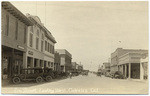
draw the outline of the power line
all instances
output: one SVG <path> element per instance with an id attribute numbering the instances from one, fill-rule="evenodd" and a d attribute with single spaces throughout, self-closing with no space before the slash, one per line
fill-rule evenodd
<path id="1" fill-rule="evenodd" d="M 45 27 L 46 25 L 46 0 L 45 2 Z"/>

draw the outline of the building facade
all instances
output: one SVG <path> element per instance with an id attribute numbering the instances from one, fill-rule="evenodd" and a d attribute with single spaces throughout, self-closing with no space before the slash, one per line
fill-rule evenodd
<path id="1" fill-rule="evenodd" d="M 143 55 L 140 61 L 141 61 L 140 64 L 141 64 L 141 68 L 140 72 L 141 72 L 140 78 L 141 80 L 146 79 L 148 79 L 148 60 L 149 62 L 148 54 L 143 54 Z"/>
<path id="2" fill-rule="evenodd" d="M 60 61 L 60 54 L 56 51 L 55 50 L 55 54 L 54 58 L 55 56 L 54 63 L 54 70 L 60 72 L 61 72 Z"/>
<path id="3" fill-rule="evenodd" d="M 148 52 L 149 51 L 145 50 L 140 51 L 142 50 L 135 52 L 130 52 L 123 55 L 119 57 L 119 60 L 118 69 L 121 73 L 122 71 L 122 73 L 126 78 L 139 79 L 143 79 L 144 77 L 144 73 L 143 75 L 144 71 L 144 68 L 146 68 L 145 65 L 147 66 L 147 63 L 141 62 L 141 58 L 146 57 L 142 54 L 148 54 Z"/>
<path id="4" fill-rule="evenodd" d="M 61 71 L 64 72 L 70 72 L 71 70 L 71 66 L 72 68 L 71 64 L 72 60 L 72 56 L 67 50 L 63 49 L 56 49 L 56 53 L 57 51 L 60 55 L 60 61 Z"/>
<path id="5" fill-rule="evenodd" d="M 35 25 L 28 27 L 28 32 L 27 37 L 28 35 L 27 48 L 26 57 L 27 63 L 26 67 L 45 67 L 52 68 L 54 71 L 54 50 L 55 52 L 54 47 L 56 42 L 55 39 L 47 28 L 45 28 L 40 19 L 38 16 L 33 16 L 29 14 L 27 14 L 28 19 Z"/>
<path id="6" fill-rule="evenodd" d="M 77 72 L 78 68 L 77 66 L 79 65 L 75 62 L 72 62 L 72 72 Z"/>
<path id="7" fill-rule="evenodd" d="M 104 62 L 103 65 L 104 74 L 106 74 L 106 72 L 110 72 L 110 63 L 108 62 Z"/>
<path id="8" fill-rule="evenodd" d="M 119 58 L 121 55 L 131 52 L 141 52 L 144 50 L 132 49 L 128 49 L 118 48 L 114 51 L 116 52 L 111 53 L 111 61 L 110 68 L 111 68 L 110 72 L 113 73 L 117 71 L 118 70 Z"/>
<path id="9" fill-rule="evenodd" d="M 142 78 L 140 77 L 141 75 L 139 74 L 141 74 L 140 70 L 142 70 L 141 67 L 140 61 L 143 55 L 141 54 L 148 54 L 148 50 L 134 49 L 127 49 L 118 48 L 115 52 L 111 54 L 111 60 L 110 69 L 111 73 L 115 73 L 117 71 L 123 72 L 121 73 L 127 78 L 131 78 L 138 79 Z"/>
<path id="10" fill-rule="evenodd" d="M 32 26 L 33 25 L 31 21 L 16 8 L 10 3 L 8 2 L 2 2 L 2 30 L 1 34 L 2 38 L 2 74 L 3 74 L 2 78 L 5 79 L 6 79 L 12 76 L 12 74 L 20 74 L 20 69 L 25 67 L 26 65 L 26 56 L 27 46 L 26 48 L 27 40 L 27 36 L 28 32 L 27 30 L 28 26 Z"/>
<path id="11" fill-rule="evenodd" d="M 83 70 L 83 65 L 78 65 L 78 71 L 80 74 Z"/>

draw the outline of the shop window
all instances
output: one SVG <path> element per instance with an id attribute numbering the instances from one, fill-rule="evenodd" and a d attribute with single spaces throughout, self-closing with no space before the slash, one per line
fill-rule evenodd
<path id="1" fill-rule="evenodd" d="M 2 65 L 3 64 L 2 66 L 3 70 L 3 75 L 9 74 L 7 73 L 8 71 L 8 60 L 5 56 L 3 59 Z"/>

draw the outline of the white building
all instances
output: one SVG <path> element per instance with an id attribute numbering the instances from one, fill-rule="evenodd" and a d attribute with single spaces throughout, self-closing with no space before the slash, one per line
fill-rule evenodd
<path id="1" fill-rule="evenodd" d="M 37 16 L 34 16 L 27 14 L 27 17 L 31 20 L 34 25 L 30 27 L 28 27 L 28 34 L 27 38 L 28 36 L 27 47 L 27 51 L 26 55 L 27 59 L 27 66 L 25 67 L 47 67 L 55 69 L 54 68 L 54 47 L 56 42 L 54 37 L 52 35 L 49 30 L 46 29 L 40 20 Z"/>

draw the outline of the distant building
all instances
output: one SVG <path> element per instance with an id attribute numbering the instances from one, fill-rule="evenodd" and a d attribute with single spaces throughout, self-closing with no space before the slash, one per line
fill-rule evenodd
<path id="1" fill-rule="evenodd" d="M 140 79 L 140 71 L 141 67 L 139 66 L 141 66 L 140 61 L 143 55 L 141 54 L 148 54 L 148 50 L 143 50 L 139 49 L 141 50 L 131 49 L 126 49 L 118 48 L 115 52 L 111 54 L 111 73 L 114 73 L 116 71 L 121 71 L 124 76 L 128 78 L 131 78 Z"/>
<path id="2" fill-rule="evenodd" d="M 143 51 L 147 52 L 147 50 L 142 50 L 138 49 L 140 50 L 136 49 L 128 49 L 118 48 L 114 51 L 116 52 L 111 53 L 111 65 L 110 63 L 111 71 L 110 69 L 111 73 L 113 73 L 118 70 L 119 58 L 120 56 L 126 53 L 133 52 L 143 52 Z"/>
<path id="3" fill-rule="evenodd" d="M 2 14 L 2 20 L 1 25 L 2 23 L 2 29 L 1 33 L 2 39 L 1 43 L 2 45 L 2 79 L 9 79 L 14 73 L 16 74 L 20 74 L 20 70 L 21 68 L 25 68 L 26 64 L 26 56 L 27 46 L 26 48 L 27 40 L 27 36 L 28 32 L 27 30 L 28 26 L 32 26 L 33 25 L 32 22 L 15 7 L 10 3 L 8 2 L 2 2 L 2 10 L 1 8 Z"/>
<path id="4" fill-rule="evenodd" d="M 110 63 L 108 62 L 104 62 L 103 65 L 103 69 L 105 73 L 108 72 L 110 72 Z"/>
<path id="5" fill-rule="evenodd" d="M 78 65 L 78 72 L 82 72 L 83 70 L 83 65 Z"/>
<path id="6" fill-rule="evenodd" d="M 72 55 L 65 49 L 56 49 L 56 50 L 60 55 L 60 61 L 61 71 L 66 72 L 70 72 L 72 69 L 72 64 L 71 66 L 72 59 Z"/>
<path id="7" fill-rule="evenodd" d="M 54 37 L 52 35 L 50 31 L 46 28 L 45 27 L 42 23 L 39 17 L 38 16 L 34 16 L 29 14 L 27 14 L 28 19 L 35 25 L 29 27 L 28 30 L 28 35 L 27 33 L 28 38 L 27 45 L 27 54 L 26 52 L 27 63 L 26 67 L 48 67 L 54 69 L 54 47 L 56 42 Z"/>
<path id="8" fill-rule="evenodd" d="M 77 72 L 78 68 L 77 66 L 79 65 L 75 62 L 72 62 L 72 72 Z"/>

